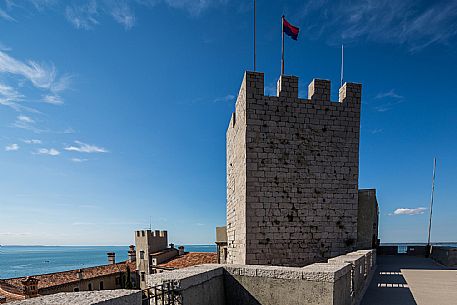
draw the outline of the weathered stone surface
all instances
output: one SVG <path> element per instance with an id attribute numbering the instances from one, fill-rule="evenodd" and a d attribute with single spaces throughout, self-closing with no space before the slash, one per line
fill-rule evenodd
<path id="1" fill-rule="evenodd" d="M 357 235 L 358 164 L 361 96 L 361 84 L 345 83 L 339 90 L 339 102 L 330 102 L 330 81 L 314 79 L 309 88 L 309 99 L 298 99 L 298 77 L 282 76 L 278 82 L 277 96 L 264 96 L 264 73 L 246 72 L 227 132 L 227 224 L 228 252 L 227 263 L 240 264 L 302 266 L 315 262 L 323 262 L 328 258 L 355 250 Z"/>
<path id="2" fill-rule="evenodd" d="M 61 293 L 45 296 L 33 298 L 21 301 L 13 302 L 10 304 L 21 305 L 59 305 L 66 304 L 89 305 L 120 305 L 141 304 L 141 291 L 135 290 L 120 290 L 89 291 L 81 292 Z"/>

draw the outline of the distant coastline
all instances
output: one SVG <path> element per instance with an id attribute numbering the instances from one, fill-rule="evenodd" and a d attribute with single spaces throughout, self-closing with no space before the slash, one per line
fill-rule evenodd
<path id="1" fill-rule="evenodd" d="M 107 264 L 106 252 L 112 252 L 116 253 L 116 261 L 118 262 L 127 260 L 127 256 L 128 246 L 26 246 L 20 245 L 16 246 L 10 245 L 2 245 L 0 248 L 0 279 L 11 278 L 57 272 L 84 268 Z M 216 252 L 216 245 L 184 245 L 186 252 Z"/>

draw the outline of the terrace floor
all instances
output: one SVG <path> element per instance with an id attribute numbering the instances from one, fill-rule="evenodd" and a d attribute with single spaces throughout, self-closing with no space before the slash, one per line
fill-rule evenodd
<path id="1" fill-rule="evenodd" d="M 457 304 L 457 269 L 449 268 L 441 265 L 429 258 L 401 255 L 395 256 L 377 256 L 377 268 L 370 284 L 362 300 L 361 305 L 445 305 Z"/>

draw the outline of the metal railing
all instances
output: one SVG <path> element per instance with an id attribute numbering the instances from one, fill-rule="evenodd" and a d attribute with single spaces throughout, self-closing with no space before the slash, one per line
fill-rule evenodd
<path id="1" fill-rule="evenodd" d="M 176 282 L 171 281 L 169 282 L 165 282 L 162 284 L 147 288 L 142 291 L 142 305 L 182 305 L 182 298 L 180 293 L 177 288 Z"/>

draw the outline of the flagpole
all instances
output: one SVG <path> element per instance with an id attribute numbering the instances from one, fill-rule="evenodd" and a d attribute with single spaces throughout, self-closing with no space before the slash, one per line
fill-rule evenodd
<path id="1" fill-rule="evenodd" d="M 427 257 L 430 253 L 430 249 L 431 247 L 430 243 L 431 235 L 432 215 L 432 211 L 434 200 L 434 194 L 435 182 L 436 162 L 436 158 L 434 158 L 433 174 L 432 179 L 432 188 L 430 206 L 429 224 L 428 231 L 428 239 L 427 246 L 428 250 L 426 253 Z"/>
<path id="2" fill-rule="evenodd" d="M 253 58 L 254 64 L 254 73 L 256 70 L 256 0 L 254 0 L 254 32 L 254 54 Z"/>
<path id="3" fill-rule="evenodd" d="M 282 49 L 281 66 L 281 75 L 284 75 L 284 14 L 281 19 L 282 38 Z"/>
<path id="4" fill-rule="evenodd" d="M 341 72 L 340 87 L 344 86 L 343 85 L 344 77 L 344 46 L 342 43 L 341 50 Z"/>

